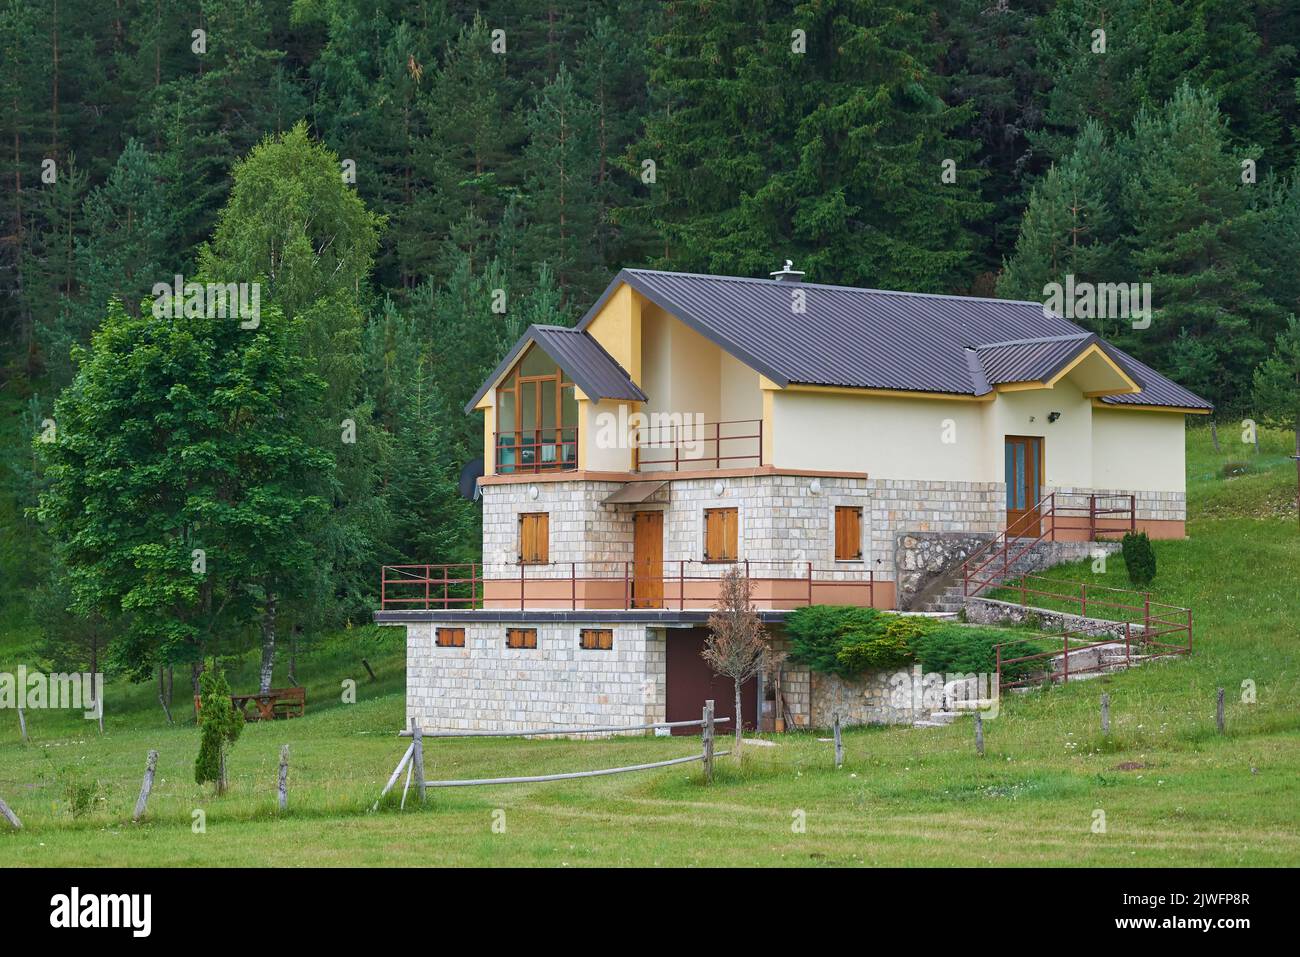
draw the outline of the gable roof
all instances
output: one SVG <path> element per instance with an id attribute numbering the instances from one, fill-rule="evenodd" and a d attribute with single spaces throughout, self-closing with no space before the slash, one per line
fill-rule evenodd
<path id="1" fill-rule="evenodd" d="M 1209 410 L 1212 405 L 1065 318 L 1045 312 L 1042 303 L 954 296 L 624 268 L 576 327 L 583 331 L 623 282 L 779 385 L 802 384 L 984 396 L 999 382 L 1047 380 L 1094 343 L 1142 389 L 1135 393 L 1100 397 L 1102 403 L 1148 405 Z M 792 293 L 803 292 L 803 310 L 795 311 Z"/>
<path id="2" fill-rule="evenodd" d="M 578 329 L 549 325 L 531 325 L 464 408 L 467 413 L 471 411 L 502 375 L 509 371 L 530 343 L 536 343 L 573 381 L 591 400 L 616 399 L 646 401 L 647 397 L 631 380 L 629 375 L 590 334 Z"/>

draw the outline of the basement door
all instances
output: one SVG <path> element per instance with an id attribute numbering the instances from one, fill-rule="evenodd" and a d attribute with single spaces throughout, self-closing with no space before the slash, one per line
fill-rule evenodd
<path id="1" fill-rule="evenodd" d="M 700 720 L 706 699 L 715 701 L 715 718 L 734 717 L 734 686 L 731 679 L 715 674 L 701 656 L 708 631 L 704 628 L 666 629 L 666 721 Z M 757 678 L 742 684 L 741 704 L 744 717 L 743 728 L 753 730 L 757 723 Z M 720 751 L 725 745 L 721 741 L 734 731 L 734 725 L 729 722 L 716 728 Z M 697 727 L 673 729 L 675 734 L 699 734 L 701 728 Z"/>
<path id="2" fill-rule="evenodd" d="M 663 606 L 663 511 L 648 510 L 634 512 L 634 553 L 632 591 L 632 607 L 637 608 L 658 608 Z"/>
<path id="3" fill-rule="evenodd" d="M 1040 509 L 1043 467 L 1043 438 L 1035 436 L 1005 436 L 1005 479 L 1007 494 L 1007 530 L 1010 537 L 1038 537 L 1041 533 L 1041 516 Z"/>

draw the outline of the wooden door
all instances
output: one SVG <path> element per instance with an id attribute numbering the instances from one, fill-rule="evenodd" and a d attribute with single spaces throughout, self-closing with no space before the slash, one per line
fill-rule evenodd
<path id="1" fill-rule="evenodd" d="M 1007 497 L 1007 530 L 1011 537 L 1038 537 L 1041 533 L 1041 516 L 1039 508 L 1043 481 L 1043 438 L 1033 436 L 1006 436 L 1004 456 Z"/>
<path id="2" fill-rule="evenodd" d="M 632 594 L 632 604 L 634 608 L 658 608 L 663 606 L 663 511 L 639 511 L 634 513 L 634 552 Z"/>
<path id="3" fill-rule="evenodd" d="M 715 700 L 715 718 L 734 717 L 734 684 L 730 679 L 715 673 L 701 656 L 708 633 L 707 628 L 666 629 L 665 721 L 699 720 L 705 700 Z M 741 703 L 744 730 L 752 730 L 757 726 L 758 712 L 757 678 L 752 678 L 741 686 Z M 724 741 L 734 732 L 734 723 L 718 724 L 717 736 Z M 672 729 L 674 734 L 699 735 L 700 727 Z"/>

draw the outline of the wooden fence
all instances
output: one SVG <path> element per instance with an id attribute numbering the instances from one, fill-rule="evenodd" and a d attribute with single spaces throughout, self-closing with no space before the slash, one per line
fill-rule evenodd
<path id="1" fill-rule="evenodd" d="M 659 722 L 637 725 L 598 727 L 532 729 L 520 731 L 448 731 L 426 732 L 418 727 L 400 732 L 400 736 L 413 738 L 380 794 L 380 800 L 387 796 L 405 770 L 406 775 L 401 804 L 404 808 L 413 777 L 416 783 L 418 798 L 423 802 L 427 788 L 537 783 L 598 777 L 627 772 L 646 770 L 702 761 L 706 782 L 712 783 L 714 757 L 728 755 L 730 751 L 715 751 L 715 728 L 718 723 L 729 722 L 730 718 L 714 718 L 714 700 L 705 703 L 701 720 Z M 532 737 L 583 734 L 602 734 L 677 728 L 682 727 L 702 727 L 702 753 L 667 760 L 612 768 L 541 775 L 452 780 L 426 780 L 424 772 L 424 738 Z"/>

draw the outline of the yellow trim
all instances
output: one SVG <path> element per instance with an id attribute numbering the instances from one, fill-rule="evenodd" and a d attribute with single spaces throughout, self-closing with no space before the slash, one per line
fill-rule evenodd
<path id="1" fill-rule="evenodd" d="M 1003 383 L 996 385 L 994 388 L 996 392 L 1007 392 L 1030 391 L 1053 388 L 1046 382 L 1035 380 L 1027 380 L 1027 381 Z"/>
<path id="2" fill-rule="evenodd" d="M 988 402 L 994 400 L 994 392 L 979 396 L 963 394 L 905 390 L 794 384 L 785 387 L 783 391 L 872 396 L 902 398 L 914 398 L 956 401 Z M 770 388 L 761 383 L 760 388 Z M 773 383 L 772 388 L 781 389 Z"/>
<path id="3" fill-rule="evenodd" d="M 484 411 L 484 474 L 489 476 L 495 474 L 495 456 L 494 441 L 496 410 L 494 403 L 486 406 L 480 406 Z M 493 394 L 495 390 L 490 390 Z"/>
<path id="4" fill-rule="evenodd" d="M 587 467 L 587 443 L 590 439 L 589 430 L 589 414 L 593 404 L 585 397 L 577 398 L 578 406 L 578 430 L 577 469 L 583 472 Z M 577 393 L 577 388 L 575 384 L 575 398 Z"/>
<path id="5" fill-rule="evenodd" d="M 1097 399 L 1092 399 L 1092 407 L 1107 410 L 1123 410 L 1161 412 L 1185 414 L 1199 414 L 1206 415 L 1210 414 L 1212 410 L 1186 407 L 1149 405 L 1143 404 L 1109 404 L 1101 402 Z"/>
<path id="6" fill-rule="evenodd" d="M 1099 356 L 1128 385 L 1122 394 L 1131 394 L 1141 391 L 1140 387 L 1133 381 L 1129 375 L 1094 342 L 1048 381 L 1046 387 L 1051 388 L 1081 363 L 1093 355 Z"/>
<path id="7" fill-rule="evenodd" d="M 774 456 L 773 446 L 774 432 L 773 423 L 774 401 L 774 392 L 765 390 L 762 394 L 762 438 L 760 452 L 763 461 L 769 465 L 773 464 Z"/>

